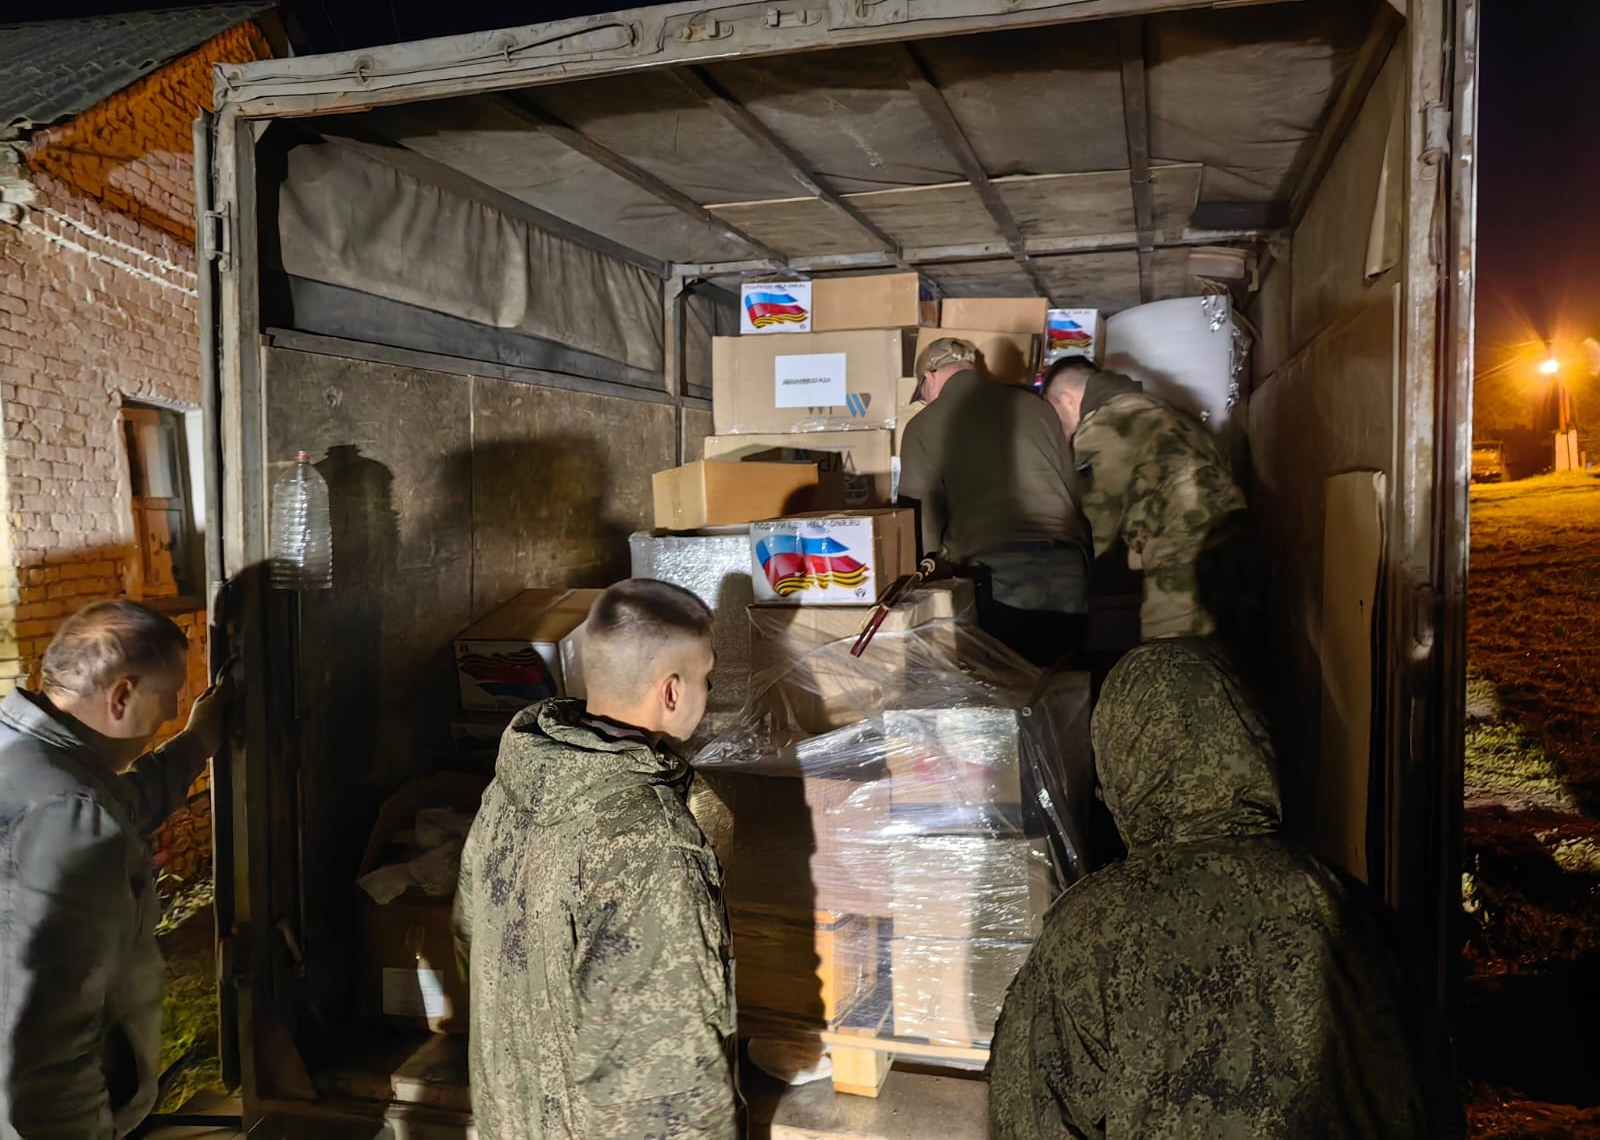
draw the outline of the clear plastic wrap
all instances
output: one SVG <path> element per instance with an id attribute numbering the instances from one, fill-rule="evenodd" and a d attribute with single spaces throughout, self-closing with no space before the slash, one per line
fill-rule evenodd
<path id="1" fill-rule="evenodd" d="M 914 1056 L 918 1043 L 982 1048 L 989 1040 L 1005 991 L 1038 932 L 1043 913 L 1064 886 L 1082 873 L 1084 815 L 1094 786 L 1088 736 L 1090 689 L 1087 674 L 1042 674 L 975 626 L 969 582 L 926 586 L 892 611 L 859 658 L 850 652 L 870 608 L 750 607 L 751 672 L 748 702 L 738 719 L 697 754 L 694 811 L 719 854 L 733 935 L 741 1034 L 820 1044 L 829 1033 L 848 1033 Z"/>

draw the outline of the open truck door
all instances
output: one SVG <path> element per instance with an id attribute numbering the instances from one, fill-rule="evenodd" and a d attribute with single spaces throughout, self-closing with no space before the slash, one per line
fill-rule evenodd
<path id="1" fill-rule="evenodd" d="M 1387 899 L 1434 950 L 1434 974 L 1442 1002 L 1447 1000 L 1458 972 L 1466 666 L 1466 612 L 1474 338 L 1477 157 L 1478 0 L 1410 4 L 1414 39 L 1410 74 L 1405 372 L 1401 416 L 1407 430 L 1391 539 L 1397 552 L 1389 598 L 1395 632 L 1389 643 L 1383 801 L 1380 818 L 1385 855 L 1380 882 Z"/>
<path id="2" fill-rule="evenodd" d="M 1260 514 L 1290 552 L 1292 589 L 1278 616 L 1304 754 L 1303 803 L 1325 786 L 1347 788 L 1329 843 L 1401 913 L 1444 985 L 1453 973 L 1459 874 L 1472 333 L 1477 0 L 1217 4 L 1188 0 L 902 0 L 886 3 L 799 0 L 756 12 L 670 4 L 486 34 L 221 69 L 217 116 L 200 124 L 203 360 L 208 367 L 208 564 L 214 577 L 213 666 L 236 657 L 244 677 L 214 781 L 225 1057 L 253 1121 L 292 1109 L 381 1113 L 402 1082 L 429 1112 L 460 1108 L 464 1092 L 408 1070 L 369 1094 L 311 1056 L 349 1027 L 351 859 L 371 815 L 381 782 L 424 764 L 416 740 L 380 721 L 435 683 L 451 637 L 512 584 L 578 585 L 618 526 L 649 526 L 635 483 L 694 454 L 712 425 L 705 371 L 729 284 L 776 261 L 815 274 L 917 268 L 961 296 L 1037 291 L 1064 303 L 1129 305 L 1181 292 L 1189 248 L 1244 245 L 1258 260 L 1256 374 L 1245 393 Z M 485 257 L 523 241 L 517 290 L 573 272 L 581 295 L 651 313 L 651 333 L 614 350 L 547 309 L 525 331 L 498 326 L 478 282 L 433 275 L 438 300 L 363 243 L 374 235 L 309 209 L 314 196 L 294 187 L 294 224 L 347 240 L 365 279 L 291 279 L 280 246 L 294 149 L 313 148 L 325 175 L 408 185 L 443 218 L 478 218 Z M 379 493 L 390 577 L 363 614 L 340 618 L 264 588 L 272 466 L 318 431 L 318 446 L 353 446 Z M 1259 194 L 1230 170 L 1224 139 L 1201 162 L 1172 162 L 1150 99 L 1222 105 L 1240 130 L 1277 112 L 1248 106 L 1248 91 L 1284 89 L 1287 67 L 1319 94 L 1314 125 L 1277 145 L 1285 169 Z M 1348 550 L 1324 544 L 1337 478 L 1365 473 L 1353 504 L 1381 517 L 1366 640 L 1354 639 L 1354 689 L 1330 704 L 1322 603 Z M 493 457 L 542 454 L 569 465 L 559 494 L 604 494 L 540 533 L 543 582 L 528 582 L 527 536 L 496 534 L 473 500 L 507 488 L 484 475 Z M 970 124 L 1038 121 L 1042 141 L 1086 44 L 1103 119 L 1075 125 L 1106 159 L 1089 169 L 1000 178 L 984 164 L 1035 171 L 1045 142 L 984 155 Z M 938 150 L 949 172 L 889 191 L 832 185 L 806 153 L 825 139 L 852 139 L 900 170 Z M 377 636 L 424 647 L 387 662 L 389 693 L 358 701 L 373 720 L 331 731 L 327 680 L 372 667 Z M 727 206 L 655 154 L 628 154 L 679 132 L 721 140 L 708 170 L 750 176 Z M 520 97 L 584 82 L 597 105 L 635 123 L 603 142 Z M 867 104 L 806 116 L 808 83 L 848 85 L 871 82 Z M 583 467 L 560 442 L 580 436 L 611 468 Z M 1201 101 L 1184 85 L 1238 71 Z M 469 576 L 467 587 L 428 574 L 446 564 Z M 1294 60 L 1260 48 L 1312 44 Z M 913 158 L 891 152 L 896 137 L 917 141 Z M 894 137 L 868 139 L 880 112 Z M 681 116 L 667 131 L 650 114 Z"/>

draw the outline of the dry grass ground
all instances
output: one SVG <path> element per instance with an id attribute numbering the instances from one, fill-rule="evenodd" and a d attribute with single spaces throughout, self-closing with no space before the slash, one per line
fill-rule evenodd
<path id="1" fill-rule="evenodd" d="M 1469 665 L 1464 876 L 1466 986 L 1458 1040 L 1463 1070 L 1472 1083 L 1471 1130 L 1477 1137 L 1600 1137 L 1600 795 L 1600 478 L 1550 477 L 1474 490 L 1469 610 Z"/>
<path id="2" fill-rule="evenodd" d="M 198 1094 L 222 1089 L 218 1036 L 219 1032 L 211 879 L 208 875 L 188 885 L 168 901 L 157 933 L 168 968 L 163 1006 L 162 1065 L 166 1077 L 156 1112 L 177 1112 Z"/>

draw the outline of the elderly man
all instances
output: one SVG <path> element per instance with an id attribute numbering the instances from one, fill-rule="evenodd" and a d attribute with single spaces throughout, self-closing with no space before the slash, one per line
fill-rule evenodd
<path id="1" fill-rule="evenodd" d="M 691 769 L 670 743 L 690 738 L 705 713 L 713 660 L 710 611 L 694 594 L 664 582 L 634 578 L 614 585 L 598 598 L 582 630 L 581 653 L 587 700 L 551 699 L 518 713 L 502 740 L 497 769 L 466 842 L 457 898 L 457 938 L 468 964 L 471 994 L 470 1077 L 477 1133 L 485 1140 L 733 1140 L 737 1128 L 730 1048 L 734 1026 L 727 920 L 720 901 L 721 869 L 686 805 Z"/>
<path id="2" fill-rule="evenodd" d="M 995 1034 L 990 1112 L 994 1140 L 1056 1140 L 1061 1137 L 1429 1138 L 1461 1135 L 1461 1108 L 1442 1030 L 1397 952 L 1379 904 L 1359 885 L 1282 839 L 1280 801 L 1268 733 L 1222 649 L 1213 641 L 1165 638 L 1133 649 L 1110 673 L 1093 717 L 1092 738 L 1104 797 L 1130 851 L 1126 859 L 1070 887 L 1047 915 L 1041 936 L 1008 994 Z"/>
<path id="3" fill-rule="evenodd" d="M 1120 374 L 1103 371 L 1084 358 L 1069 358 L 1056 362 L 1046 374 L 1044 392 L 1072 446 L 1072 490 L 1090 525 L 1096 556 L 1105 554 L 1120 538 L 1130 553 L 1130 564 L 1144 571 L 1144 598 L 1140 614 L 1142 638 L 1205 636 L 1218 631 L 1218 618 L 1237 626 L 1255 588 L 1259 572 L 1243 495 L 1218 442 L 1198 419 L 1143 391 L 1140 384 Z M 1237 557 L 1241 549 L 1252 550 L 1249 557 Z"/>
<path id="4" fill-rule="evenodd" d="M 1029 389 L 992 382 L 979 371 L 975 346 L 956 338 L 939 338 L 923 349 L 916 364 L 920 397 L 929 404 L 906 428 L 902 447 L 900 498 L 919 507 L 923 553 L 941 558 L 980 581 L 980 622 L 987 631 L 1038 666 L 1048 666 L 1081 644 L 1088 607 L 1088 532 L 1066 485 L 1070 469 L 1067 450 L 1051 408 Z"/>
<path id="5" fill-rule="evenodd" d="M 221 701 L 211 689 L 195 703 L 186 729 L 154 753 L 143 752 L 162 724 L 175 717 L 186 674 L 187 637 L 169 618 L 132 601 L 94 603 L 65 621 L 43 658 L 41 693 L 14 690 L 0 702 L 0 1136 L 39 1140 L 108 1140 L 125 1136 L 149 1113 L 158 1092 L 163 967 L 155 939 L 158 907 L 147 837 L 176 809 L 221 743 Z"/>

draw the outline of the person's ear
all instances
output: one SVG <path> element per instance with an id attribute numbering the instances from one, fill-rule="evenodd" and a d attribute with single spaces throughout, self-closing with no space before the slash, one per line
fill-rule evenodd
<path id="1" fill-rule="evenodd" d="M 661 684 L 661 698 L 664 709 L 670 713 L 676 712 L 684 697 L 682 677 L 676 673 L 669 675 Z"/>
<path id="2" fill-rule="evenodd" d="M 115 682 L 109 692 L 109 711 L 113 720 L 121 720 L 127 713 L 128 707 L 131 702 L 136 683 L 132 678 L 122 677 Z"/>

